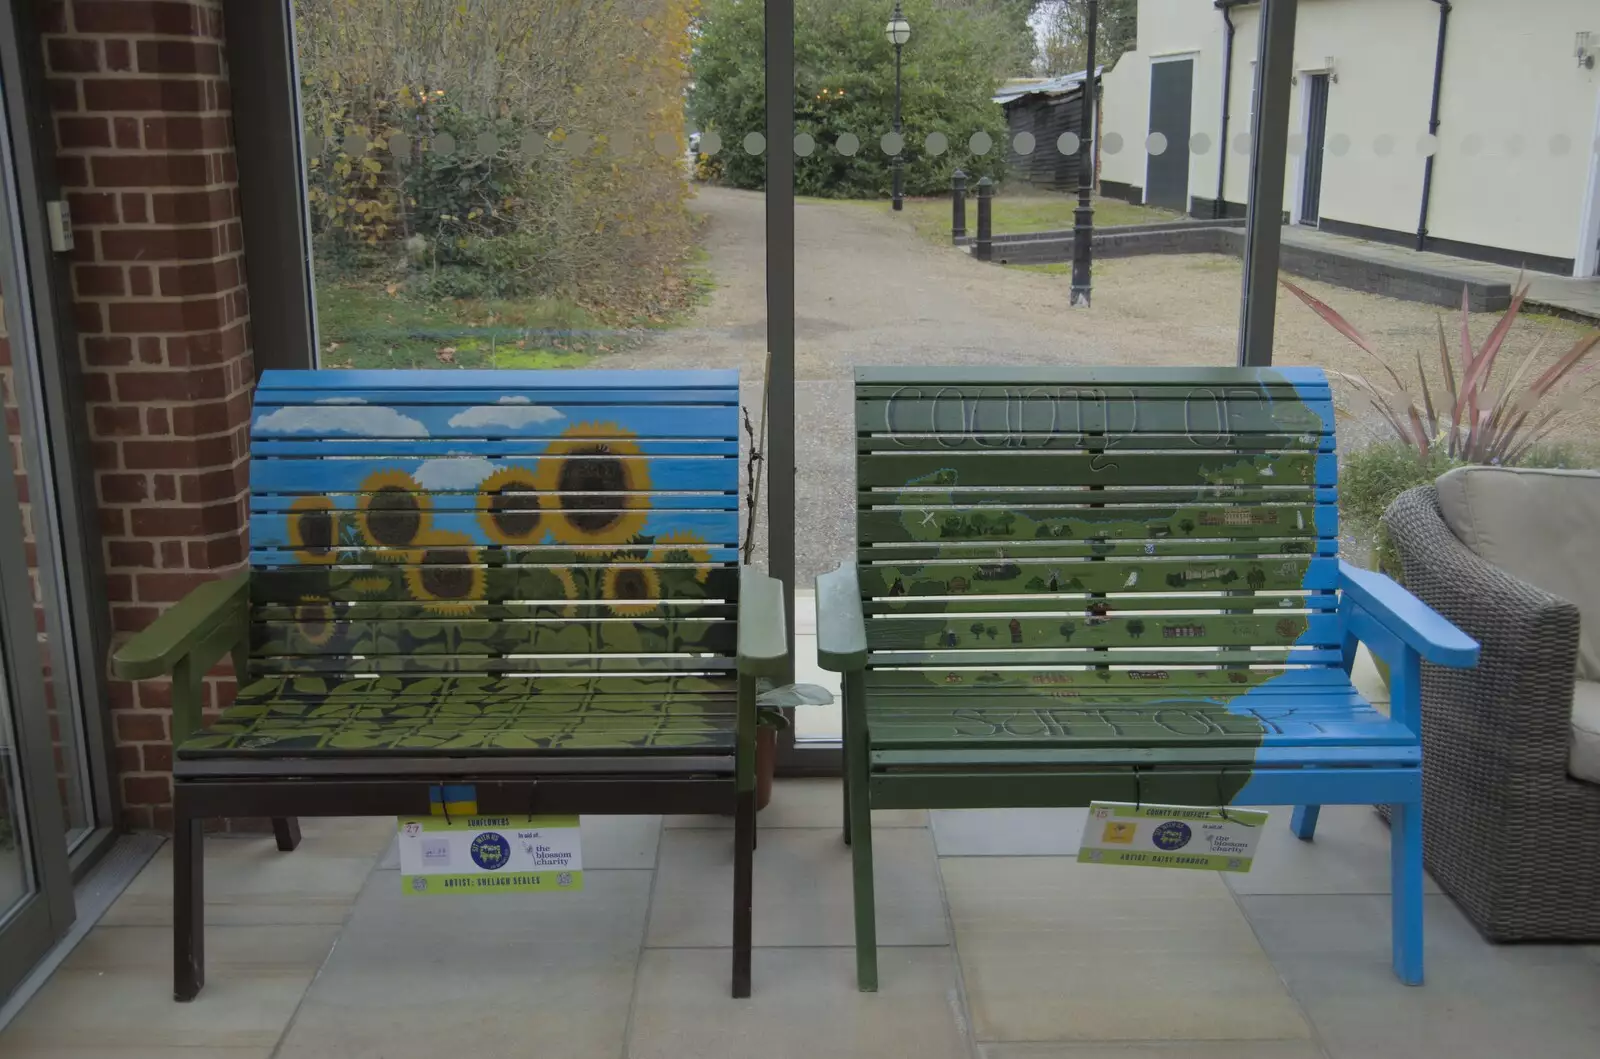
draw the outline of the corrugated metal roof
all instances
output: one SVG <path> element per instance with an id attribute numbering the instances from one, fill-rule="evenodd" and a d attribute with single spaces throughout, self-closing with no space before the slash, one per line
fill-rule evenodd
<path id="1" fill-rule="evenodd" d="M 992 98 L 995 103 L 1005 104 L 1028 95 L 1060 96 L 1079 90 L 1086 77 L 1086 71 L 1078 72 L 1050 79 L 1031 78 L 1019 78 L 1006 81 Z M 1096 80 L 1104 73 L 1104 66 L 1096 68 Z"/>

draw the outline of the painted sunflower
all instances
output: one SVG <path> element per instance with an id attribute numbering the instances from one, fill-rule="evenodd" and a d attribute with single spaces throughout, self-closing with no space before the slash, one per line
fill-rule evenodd
<path id="1" fill-rule="evenodd" d="M 702 538 L 695 534 L 684 531 L 674 531 L 657 537 L 650 555 L 651 562 L 665 563 L 670 562 L 695 564 L 694 578 L 703 583 L 709 578 L 711 558 L 710 552 Z"/>
<path id="2" fill-rule="evenodd" d="M 602 578 L 602 594 L 614 616 L 635 617 L 654 613 L 659 605 L 660 593 L 660 578 L 655 568 L 648 566 L 615 565 L 605 568 Z"/>
<path id="3" fill-rule="evenodd" d="M 327 645 L 333 638 L 337 629 L 333 607 L 326 597 L 302 596 L 295 609 L 296 628 L 301 638 L 312 646 L 319 647 Z"/>
<path id="4" fill-rule="evenodd" d="M 431 525 L 431 497 L 406 471 L 393 469 L 374 473 L 361 483 L 361 496 L 358 502 L 359 525 L 363 539 L 372 544 L 388 548 L 405 548 L 414 546 L 421 542 Z"/>
<path id="5" fill-rule="evenodd" d="M 551 531 L 558 541 L 574 544 L 611 544 L 627 542 L 640 532 L 646 522 L 650 481 L 648 462 L 635 458 L 642 454 L 631 432 L 613 423 L 577 423 L 549 445 L 535 477 L 541 492 L 554 495 L 555 509 L 550 511 Z"/>
<path id="6" fill-rule="evenodd" d="M 529 545 L 542 541 L 548 528 L 545 523 L 539 480 L 531 468 L 512 466 L 496 471 L 481 484 L 477 497 L 478 520 L 489 540 L 500 544 Z"/>
<path id="7" fill-rule="evenodd" d="M 571 567 L 552 567 L 554 575 L 561 586 L 563 598 L 574 603 L 582 597 Z M 566 617 L 573 617 L 577 615 L 579 608 L 574 605 L 570 604 L 562 608 L 561 614 Z"/>
<path id="8" fill-rule="evenodd" d="M 333 564 L 337 559 L 337 520 L 332 499 L 326 496 L 307 496 L 296 499 L 291 505 L 288 520 L 288 530 L 291 544 L 301 562 L 311 564 Z"/>
<path id="9" fill-rule="evenodd" d="M 481 563 L 480 551 L 467 535 L 440 531 L 426 534 L 420 543 L 425 547 L 409 554 L 405 577 L 411 598 L 424 602 L 424 612 L 437 615 L 457 615 L 470 612 L 474 603 L 486 598 L 486 569 Z"/>

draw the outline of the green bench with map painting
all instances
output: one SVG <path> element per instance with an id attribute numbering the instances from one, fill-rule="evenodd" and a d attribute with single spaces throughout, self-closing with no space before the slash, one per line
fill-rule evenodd
<path id="1" fill-rule="evenodd" d="M 870 809 L 1084 806 L 1094 801 L 1201 806 L 1294 805 L 1294 833 L 1311 841 L 1321 804 L 1392 804 L 1393 965 L 1403 982 L 1422 980 L 1420 666 L 1475 664 L 1478 645 L 1393 582 L 1339 561 L 1333 395 L 1319 369 L 982 367 L 856 370 L 857 548 L 855 559 L 817 580 L 819 655 L 823 667 L 844 673 L 846 838 L 853 846 L 859 988 L 878 985 Z M 1393 717 L 1372 708 L 1349 679 L 1359 641 L 1391 666 Z"/>
<path id="2" fill-rule="evenodd" d="M 739 564 L 738 376 L 733 371 L 268 371 L 256 390 L 252 430 L 249 571 L 203 585 L 118 649 L 112 668 L 125 679 L 173 679 L 175 995 L 192 1000 L 203 984 L 202 821 L 217 816 L 271 817 L 282 849 L 298 843 L 297 817 L 308 815 L 428 816 L 434 806 L 471 803 L 481 815 L 726 812 L 735 815 L 733 993 L 749 995 L 758 677 L 781 675 L 787 658 L 781 584 Z M 230 655 L 240 685 L 234 702 L 203 727 L 201 677 Z"/>

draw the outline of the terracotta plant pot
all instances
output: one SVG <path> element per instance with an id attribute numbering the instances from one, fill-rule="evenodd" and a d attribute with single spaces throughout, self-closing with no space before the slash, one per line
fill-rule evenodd
<path id="1" fill-rule="evenodd" d="M 776 762 L 776 729 L 766 726 L 758 727 L 756 753 L 756 807 L 758 811 L 765 808 L 770 802 L 772 796 Z"/>

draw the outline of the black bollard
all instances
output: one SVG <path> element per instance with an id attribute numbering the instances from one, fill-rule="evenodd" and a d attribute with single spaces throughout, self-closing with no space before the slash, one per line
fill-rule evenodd
<path id="1" fill-rule="evenodd" d="M 966 235 L 966 174 L 958 168 L 952 175 L 952 243 L 957 246 Z"/>
<path id="2" fill-rule="evenodd" d="M 977 231 L 974 256 L 980 261 L 988 261 L 992 260 L 991 219 L 993 182 L 987 175 L 979 179 L 977 186 Z"/>

